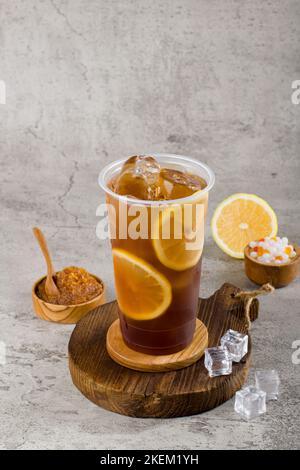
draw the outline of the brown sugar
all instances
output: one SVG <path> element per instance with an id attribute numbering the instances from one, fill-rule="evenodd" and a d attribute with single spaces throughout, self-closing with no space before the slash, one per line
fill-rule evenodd
<path id="1" fill-rule="evenodd" d="M 37 295 L 46 302 L 61 305 L 77 305 L 91 300 L 102 293 L 103 289 L 103 285 L 99 282 L 91 275 L 85 269 L 73 266 L 71 266 L 63 269 L 63 270 L 56 273 L 54 280 L 58 288 L 60 294 L 58 298 L 47 295 L 45 288 L 45 279 L 37 286 Z"/>

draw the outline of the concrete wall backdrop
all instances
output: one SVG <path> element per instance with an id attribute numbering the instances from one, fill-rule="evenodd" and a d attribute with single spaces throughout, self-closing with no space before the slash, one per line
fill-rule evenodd
<path id="1" fill-rule="evenodd" d="M 262 301 L 266 312 L 256 330 L 254 363 L 279 368 L 284 378 L 285 404 L 249 427 L 233 414 L 231 401 L 209 414 L 172 422 L 132 420 L 97 409 L 81 397 L 71 385 L 66 362 L 66 346 L 71 328 L 43 323 L 33 317 L 30 298 L 31 283 L 44 272 L 43 262 L 30 230 L 32 225 L 39 225 L 47 233 L 57 269 L 69 264 L 81 265 L 103 277 L 109 283 L 109 298 L 113 298 L 112 268 L 109 247 L 96 238 L 96 208 L 102 197 L 97 184 L 98 171 L 109 161 L 140 152 L 162 151 L 190 155 L 207 163 L 216 171 L 216 184 L 211 196 L 210 212 L 226 196 L 238 191 L 258 193 L 272 204 L 278 215 L 281 233 L 299 242 L 299 181 L 300 107 L 291 103 L 292 81 L 300 78 L 300 2 L 296 0 L 38 0 L 0 0 L 0 79 L 6 83 L 6 104 L 0 104 L 0 202 L 1 206 L 0 339 L 6 342 L 9 360 L 1 370 L 3 385 L 0 389 L 6 415 L 1 421 L 3 444 L 6 448 L 50 447 L 177 447 L 297 447 L 299 432 L 294 416 L 299 372 L 290 362 L 291 342 L 299 336 L 299 283 L 279 292 L 276 300 L 269 298 Z M 251 286 L 244 276 L 241 262 L 230 259 L 213 244 L 208 231 L 203 270 L 202 295 L 207 295 L 227 280 L 242 286 Z"/>

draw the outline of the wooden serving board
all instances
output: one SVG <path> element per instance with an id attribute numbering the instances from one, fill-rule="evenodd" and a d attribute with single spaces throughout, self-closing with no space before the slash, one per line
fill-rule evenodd
<path id="1" fill-rule="evenodd" d="M 124 415 L 136 417 L 174 417 L 191 415 L 212 409 L 229 399 L 241 388 L 247 377 L 250 363 L 251 349 L 251 338 L 249 337 L 248 353 L 239 364 L 233 363 L 232 375 L 210 378 L 204 364 L 204 358 L 184 369 L 167 372 L 140 372 L 123 367 L 112 360 L 106 351 L 106 336 L 108 328 L 117 317 L 117 305 L 115 301 L 97 308 L 82 318 L 76 326 L 71 336 L 69 344 L 69 366 L 72 379 L 76 387 L 90 400 L 99 406 Z M 208 299 L 199 299 L 199 319 L 207 326 L 209 339 L 208 347 L 219 345 L 221 336 L 230 328 L 245 333 L 247 332 L 244 303 L 241 299 L 233 298 L 240 289 L 230 284 L 225 284 Z M 258 299 L 253 299 L 250 310 L 250 317 L 253 322 L 258 316 Z"/>

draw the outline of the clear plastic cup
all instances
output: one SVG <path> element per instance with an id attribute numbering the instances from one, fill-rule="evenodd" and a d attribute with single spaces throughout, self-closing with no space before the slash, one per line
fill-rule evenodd
<path id="1" fill-rule="evenodd" d="M 111 241 L 114 257 L 115 287 L 119 310 L 120 325 L 124 341 L 132 349 L 149 354 L 158 355 L 175 353 L 185 348 L 192 341 L 195 329 L 198 305 L 204 232 L 208 201 L 208 194 L 214 184 L 214 174 L 208 166 L 194 159 L 184 156 L 168 154 L 152 154 L 162 167 L 188 172 L 199 176 L 205 180 L 207 185 L 204 189 L 187 197 L 171 200 L 156 201 L 142 200 L 116 194 L 111 188 L 109 184 L 120 171 L 126 159 L 117 161 L 107 165 L 101 172 L 99 176 L 99 184 L 106 194 L 106 201 L 113 209 L 110 213 L 110 226 L 113 236 Z M 197 217 L 197 232 L 201 233 L 202 243 L 185 257 L 191 260 L 186 264 L 184 255 L 176 266 L 176 250 L 180 251 L 183 245 L 174 245 L 174 250 L 167 251 L 165 247 L 167 242 L 157 241 L 162 235 L 153 229 L 153 224 L 157 226 L 158 221 L 166 220 L 159 214 L 173 213 L 173 207 L 182 209 L 187 213 L 187 208 L 192 206 L 193 217 Z M 134 285 L 135 274 L 134 263 L 138 266 L 157 273 L 158 279 L 165 281 L 161 284 L 169 286 L 166 308 L 155 317 L 144 313 L 143 305 L 138 309 L 139 296 L 149 281 L 145 278 L 144 283 Z M 147 238 L 132 238 L 128 235 L 127 230 L 133 218 L 129 215 L 131 211 L 131 207 L 143 209 L 147 214 L 149 224 Z M 160 290 L 153 286 L 153 300 L 157 297 Z M 125 258 L 126 263 L 119 263 L 119 253 Z M 149 302 L 149 287 L 144 297 Z M 134 313 L 129 309 L 128 305 L 133 305 Z M 136 305 L 133 303 L 136 291 Z M 125 212 L 127 217 L 124 223 Z M 127 237 L 123 238 L 126 231 Z"/>

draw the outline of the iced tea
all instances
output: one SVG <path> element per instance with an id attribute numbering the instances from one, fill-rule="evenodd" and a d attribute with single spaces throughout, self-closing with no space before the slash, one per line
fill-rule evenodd
<path id="1" fill-rule="evenodd" d="M 106 191 L 110 214 L 115 283 L 121 329 L 124 340 L 130 348 L 149 354 L 157 355 L 174 353 L 185 348 L 192 340 L 195 329 L 201 270 L 205 215 L 207 210 L 208 192 L 213 184 L 213 175 L 207 166 L 186 157 L 163 155 L 153 156 L 134 156 L 100 175 L 100 183 Z"/>

